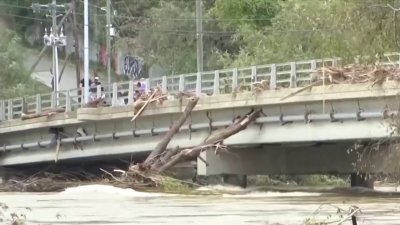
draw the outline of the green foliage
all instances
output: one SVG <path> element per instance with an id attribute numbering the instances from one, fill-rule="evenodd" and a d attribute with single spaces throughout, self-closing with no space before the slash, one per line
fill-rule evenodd
<path id="1" fill-rule="evenodd" d="M 147 64 L 158 64 L 164 68 L 170 73 L 174 74 L 181 73 L 188 73 L 196 71 L 196 27 L 195 12 L 184 3 L 175 4 L 172 2 L 160 1 L 158 6 L 153 7 L 146 12 L 146 19 L 141 20 L 140 23 L 130 23 L 120 27 L 122 36 L 118 42 L 119 46 L 125 49 L 130 49 L 134 53 L 144 57 Z M 218 38 L 212 37 L 205 35 L 204 40 L 204 63 L 205 69 L 217 61 L 211 57 L 213 50 L 214 43 Z M 216 26 L 212 23 L 206 23 L 205 26 Z"/>
<path id="2" fill-rule="evenodd" d="M 25 69 L 23 63 L 23 56 L 24 48 L 22 47 L 20 38 L 13 31 L 5 30 L 0 38 L 0 67 L 2 68 L 0 71 L 0 99 L 11 98 L 16 96 L 20 96 L 28 94 L 32 94 L 36 91 L 37 87 L 35 83 L 31 79 L 29 75 Z"/>
<path id="3" fill-rule="evenodd" d="M 160 185 L 162 191 L 172 193 L 187 194 L 191 192 L 192 190 L 189 186 L 185 184 L 180 181 L 170 177 L 164 176 L 166 177 L 162 177 L 162 181 Z"/>
<path id="4" fill-rule="evenodd" d="M 357 55 L 370 56 L 396 50 L 398 46 L 398 31 L 399 18 L 387 4 L 395 4 L 393 0 L 358 0 L 352 1 L 344 0 L 210 0 L 203 0 L 203 17 L 204 69 L 209 70 L 225 67 L 244 66 L 317 58 L 338 56 L 351 61 Z M 116 39 L 116 47 L 130 52 L 144 58 L 147 67 L 156 63 L 172 74 L 196 72 L 196 1 L 170 0 L 156 0 L 138 1 L 114 0 L 111 7 L 118 12 L 113 18 L 113 23 L 118 29 L 120 37 Z M 44 20 L 48 20 L 42 15 L 34 15 L 29 7 L 33 3 L 29 0 L 0 0 L 0 4 L 5 4 L 1 14 L 12 17 L 18 29 L 27 29 L 34 21 L 23 17 L 39 17 Z M 105 24 L 105 12 L 99 9 L 107 4 L 105 0 L 93 0 L 90 5 L 91 15 L 90 21 L 97 21 L 96 41 L 104 44 Z M 83 25 L 83 3 L 78 1 L 78 24 Z M 97 20 L 92 18 L 97 12 Z M 40 0 L 41 4 L 49 1 Z"/>
<path id="5" fill-rule="evenodd" d="M 215 17 L 220 20 L 220 24 L 224 27 L 239 27 L 244 25 L 248 25 L 256 29 L 262 28 L 266 26 L 270 26 L 274 17 L 279 10 L 278 0 L 233 0 L 225 1 L 227 0 L 216 0 L 214 8 L 209 12 Z"/>
<path id="6" fill-rule="evenodd" d="M 393 50 L 397 48 L 395 36 L 393 13 L 391 9 L 385 6 L 393 1 L 384 0 L 378 5 L 373 0 L 361 1 L 333 0 L 323 0 L 319 1 L 309 0 L 300 1 L 294 0 L 280 1 L 279 13 L 272 20 L 272 26 L 256 27 L 249 25 L 242 25 L 238 31 L 243 43 L 241 51 L 236 56 L 224 53 L 220 54 L 220 60 L 226 66 L 232 66 L 258 64 L 315 58 L 339 56 L 345 59 L 352 60 L 358 55 L 371 56 Z"/>

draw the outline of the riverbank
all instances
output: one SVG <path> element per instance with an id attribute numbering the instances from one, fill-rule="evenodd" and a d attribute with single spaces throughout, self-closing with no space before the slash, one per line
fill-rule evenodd
<path id="1" fill-rule="evenodd" d="M 390 193 L 397 193 L 397 185 L 395 183 L 383 182 L 375 182 L 375 190 L 371 190 L 364 188 L 350 188 L 348 176 L 320 175 L 282 175 L 270 176 L 262 175 L 248 176 L 248 188 L 244 189 L 238 187 L 231 192 L 227 192 L 226 187 L 233 187 L 224 184 L 223 176 L 214 176 L 204 177 L 200 176 L 193 178 L 187 175 L 183 177 L 176 173 L 171 173 L 164 176 L 147 177 L 139 176 L 125 174 L 124 170 L 118 170 L 116 166 L 104 165 L 94 165 L 96 166 L 76 167 L 65 167 L 57 166 L 45 168 L 26 168 L 18 170 L 8 170 L 6 179 L 0 185 L 0 192 L 60 192 L 70 188 L 78 187 L 88 185 L 107 185 L 122 188 L 129 188 L 137 191 L 170 193 L 185 194 L 200 194 L 199 190 L 203 189 L 201 193 L 206 194 L 207 187 L 220 187 L 225 190 L 222 191 L 215 188 L 208 190 L 208 194 L 216 194 L 225 193 L 242 194 L 254 191 L 260 191 L 264 192 L 273 191 L 284 193 L 285 192 L 304 192 L 317 191 L 324 194 L 336 193 L 340 193 L 344 195 L 375 195 L 381 192 Z"/>

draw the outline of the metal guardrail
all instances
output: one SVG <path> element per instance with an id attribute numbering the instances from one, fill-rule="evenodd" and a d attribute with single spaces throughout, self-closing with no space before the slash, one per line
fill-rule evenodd
<path id="1" fill-rule="evenodd" d="M 330 59 L 324 59 L 300 61 L 277 64 L 271 64 L 229 69 L 218 70 L 187 74 L 166 76 L 150 79 L 146 79 L 146 88 L 153 87 L 160 84 L 164 92 L 190 91 L 194 91 L 199 94 L 204 93 L 210 95 L 214 95 L 230 93 L 240 87 L 246 87 L 251 88 L 251 84 L 255 82 L 268 81 L 270 89 L 276 89 L 277 87 L 292 88 L 305 86 L 311 83 L 311 73 L 323 65 L 328 66 L 335 66 L 341 63 L 341 58 L 334 58 Z M 56 95 L 52 93 L 38 94 L 34 96 L 27 96 L 4 100 L 0 100 L 0 121 L 19 119 L 22 113 L 39 113 L 44 110 L 59 107 L 65 107 L 67 113 L 73 111 L 83 106 L 78 99 L 84 99 L 79 94 L 78 88 L 73 90 L 61 91 Z M 130 81 L 103 85 L 106 102 L 112 106 L 122 105 L 122 98 L 127 102 L 127 105 L 133 105 L 134 82 Z M 381 65 L 400 65 L 400 53 L 389 53 L 384 55 L 384 61 L 380 62 Z M 122 97 L 118 95 L 122 93 Z"/>

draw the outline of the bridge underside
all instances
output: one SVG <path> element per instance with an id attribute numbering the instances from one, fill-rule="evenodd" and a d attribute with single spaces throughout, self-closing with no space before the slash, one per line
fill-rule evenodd
<path id="1" fill-rule="evenodd" d="M 227 174 L 250 175 L 303 174 L 349 174 L 357 172 L 366 173 L 389 173 L 398 172 L 398 167 L 393 164 L 398 164 L 395 157 L 399 150 L 395 150 L 385 145 L 381 145 L 379 151 L 362 149 L 354 150 L 354 142 L 338 142 L 334 143 L 324 142 L 318 143 L 295 143 L 279 145 L 238 146 L 237 146 L 227 153 L 225 152 L 216 153 L 212 151 L 202 152 L 201 159 L 197 159 L 198 175 L 212 175 Z"/>

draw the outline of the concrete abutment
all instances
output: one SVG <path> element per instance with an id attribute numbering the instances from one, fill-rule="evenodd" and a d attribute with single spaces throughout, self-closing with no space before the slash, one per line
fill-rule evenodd
<path id="1" fill-rule="evenodd" d="M 374 189 L 374 179 L 371 178 L 368 174 L 362 173 L 352 173 L 350 176 L 350 181 L 351 187 L 363 187 L 367 188 Z"/>
<path id="2" fill-rule="evenodd" d="M 3 184 L 7 179 L 7 173 L 5 168 L 4 167 L 0 167 L 0 184 Z"/>
<path id="3" fill-rule="evenodd" d="M 247 187 L 247 175 L 243 175 L 229 174 L 224 174 L 223 177 L 223 181 L 224 183 L 245 188 Z"/>

